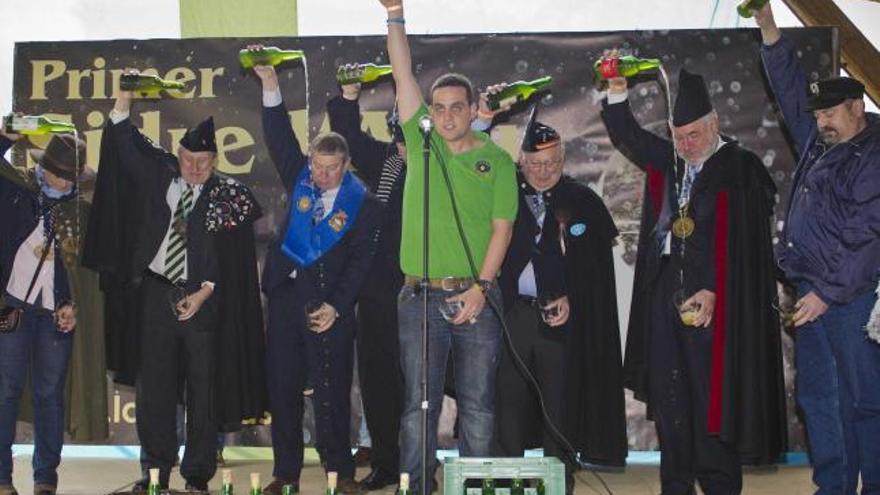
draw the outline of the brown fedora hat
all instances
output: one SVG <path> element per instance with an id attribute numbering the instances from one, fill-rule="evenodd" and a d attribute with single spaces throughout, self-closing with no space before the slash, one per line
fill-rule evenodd
<path id="1" fill-rule="evenodd" d="M 94 173 L 85 166 L 86 154 L 86 146 L 84 141 L 69 134 L 54 134 L 45 150 L 33 149 L 28 151 L 33 159 L 45 169 L 62 178 L 73 182 L 77 182 L 77 174 L 81 179 Z M 82 174 L 86 170 L 86 174 Z"/>

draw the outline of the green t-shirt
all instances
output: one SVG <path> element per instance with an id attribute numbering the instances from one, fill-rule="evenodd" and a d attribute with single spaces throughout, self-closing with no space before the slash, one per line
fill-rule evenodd
<path id="1" fill-rule="evenodd" d="M 440 136 L 433 132 L 431 138 L 433 143 L 429 166 L 429 278 L 469 277 L 471 271 L 456 223 L 449 193 L 440 166 L 446 167 L 464 232 L 478 273 L 482 266 L 492 232 L 493 219 L 514 220 L 517 212 L 518 200 L 514 162 L 508 154 L 483 133 L 474 133 L 484 144 L 476 148 L 457 155 L 453 154 Z M 423 193 L 424 183 L 423 144 L 424 140 L 418 125 L 420 117 L 428 113 L 424 105 L 402 127 L 407 147 L 407 170 L 403 200 L 401 247 L 400 254 L 402 272 L 412 276 L 421 276 L 423 269 Z"/>

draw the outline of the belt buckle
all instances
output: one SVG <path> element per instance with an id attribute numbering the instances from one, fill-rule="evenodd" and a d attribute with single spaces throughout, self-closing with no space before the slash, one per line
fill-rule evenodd
<path id="1" fill-rule="evenodd" d="M 440 287 L 442 291 L 449 292 L 454 292 L 462 290 L 464 284 L 463 283 L 460 277 L 447 276 L 441 279 Z"/>

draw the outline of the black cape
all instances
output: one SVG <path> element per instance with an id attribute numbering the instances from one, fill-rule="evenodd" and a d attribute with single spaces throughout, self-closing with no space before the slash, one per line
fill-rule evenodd
<path id="1" fill-rule="evenodd" d="M 570 316 L 566 326 L 565 360 L 566 366 L 562 432 L 583 460 L 595 464 L 624 466 L 627 450 L 621 348 L 616 297 L 615 275 L 612 248 L 618 232 L 601 198 L 588 187 L 565 175 L 557 184 L 543 194 L 547 211 L 543 227 L 539 255 L 534 252 L 534 239 L 540 230 L 525 200 L 525 194 L 535 194 L 521 175 L 518 179 L 521 188 L 519 210 L 515 224 L 513 238 L 503 266 L 500 282 L 506 305 L 511 304 L 517 292 L 518 274 L 530 260 L 535 268 L 539 293 L 561 292 L 569 296 Z M 530 446 L 541 446 L 541 425 L 535 425 L 530 433 Z"/>
<path id="2" fill-rule="evenodd" d="M 581 456 L 581 460 L 600 465 L 624 466 L 627 453 L 627 441 L 621 348 L 614 264 L 612 248 L 618 232 L 608 211 L 600 197 L 585 185 L 565 176 L 555 188 L 554 215 L 564 229 L 565 259 L 565 283 L 570 305 L 570 318 L 568 323 L 566 401 L 564 429 L 569 440 Z"/>
<path id="3" fill-rule="evenodd" d="M 781 334 L 778 316 L 772 306 L 776 292 L 771 223 L 776 188 L 759 158 L 735 143 L 728 143 L 708 161 L 700 175 L 714 192 L 715 205 L 714 236 L 714 266 L 710 267 L 716 286 L 716 304 L 713 323 L 712 367 L 709 380 L 708 430 L 726 442 L 737 446 L 743 463 L 759 465 L 777 463 L 787 444 L 787 434 L 781 349 Z M 652 229 L 659 213 L 659 201 L 670 183 L 658 170 L 649 166 L 639 243 L 632 308 L 627 340 L 625 368 L 626 386 L 651 407 L 648 386 L 650 331 L 651 322 L 645 309 L 651 300 L 652 270 L 647 268 L 656 250 Z"/>
<path id="4" fill-rule="evenodd" d="M 215 349 L 218 365 L 216 369 L 216 419 L 224 431 L 238 429 L 243 421 L 263 418 L 267 409 L 267 398 L 265 374 L 265 346 L 262 309 L 259 289 L 253 223 L 262 214 L 255 202 L 257 207 L 245 221 L 230 229 L 221 229 L 213 234 L 221 273 L 216 282 L 219 313 Z M 135 383 L 138 366 L 139 347 L 138 286 L 126 269 L 134 244 L 134 233 L 142 218 L 149 213 L 142 207 L 145 203 L 138 185 L 127 181 L 119 169 L 120 153 L 111 139 L 103 139 L 101 146 L 99 170 L 88 231 L 85 240 L 83 264 L 101 273 L 101 285 L 106 297 L 107 363 L 117 382 L 128 385 Z M 155 162 L 151 166 L 177 167 L 177 158 L 151 143 L 132 126 L 132 138 L 142 156 L 128 158 Z M 212 181 L 211 189 L 219 187 L 229 179 Z"/>

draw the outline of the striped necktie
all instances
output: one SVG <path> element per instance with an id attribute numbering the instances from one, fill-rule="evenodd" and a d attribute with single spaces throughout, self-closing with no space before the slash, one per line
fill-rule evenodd
<path id="1" fill-rule="evenodd" d="M 180 280 L 183 275 L 186 262 L 186 220 L 192 208 L 194 192 L 192 186 L 187 184 L 182 192 L 177 204 L 171 226 L 168 233 L 168 239 L 165 256 L 165 265 L 164 276 L 169 280 L 176 283 Z"/>

